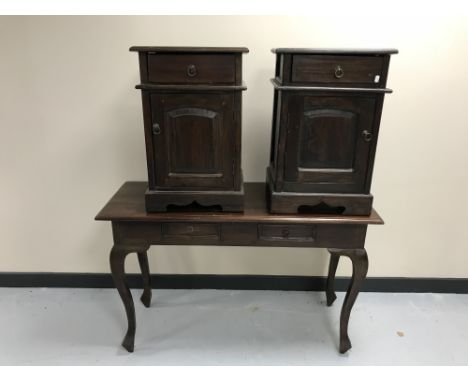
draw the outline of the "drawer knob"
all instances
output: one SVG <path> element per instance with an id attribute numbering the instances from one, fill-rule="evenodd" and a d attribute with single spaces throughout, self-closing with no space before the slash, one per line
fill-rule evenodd
<path id="1" fill-rule="evenodd" d="M 282 231 L 282 236 L 286 238 L 289 237 L 290 232 L 289 231 L 287 228 L 284 228 Z"/>
<path id="2" fill-rule="evenodd" d="M 372 139 L 372 133 L 367 130 L 364 130 L 362 133 L 363 136 L 365 141 L 368 142 L 370 142 Z"/>
<path id="3" fill-rule="evenodd" d="M 152 127 L 153 133 L 155 135 L 159 135 L 161 133 L 161 129 L 159 124 L 158 123 L 154 123 Z"/>
<path id="4" fill-rule="evenodd" d="M 197 69 L 195 65 L 192 64 L 187 66 L 187 76 L 190 77 L 195 77 L 197 74 Z"/>
<path id="5" fill-rule="evenodd" d="M 344 72 L 343 68 L 339 65 L 337 65 L 334 70 L 334 74 L 337 79 L 339 79 L 343 77 L 344 76 Z"/>

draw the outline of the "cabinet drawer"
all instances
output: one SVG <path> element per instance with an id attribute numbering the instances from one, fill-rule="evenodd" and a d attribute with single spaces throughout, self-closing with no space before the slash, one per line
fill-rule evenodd
<path id="1" fill-rule="evenodd" d="M 159 53 L 150 54 L 148 56 L 148 78 L 149 82 L 161 84 L 235 84 L 236 74 L 235 66 L 236 62 L 234 54 L 194 54 L 190 53 L 186 54 L 182 53 L 177 54 Z"/>
<path id="2" fill-rule="evenodd" d="M 311 225 L 289 225 L 267 224 L 260 224 L 258 227 L 258 236 L 260 240 L 279 241 L 314 241 L 316 236 L 316 227 Z"/>
<path id="3" fill-rule="evenodd" d="M 164 223 L 163 226 L 163 239 L 209 239 L 218 240 L 220 237 L 220 226 L 217 224 L 197 223 L 193 224 L 189 223 Z"/>
<path id="4" fill-rule="evenodd" d="M 304 55 L 298 54 L 292 56 L 292 71 L 291 78 L 292 82 L 301 83 L 320 83 L 349 84 L 353 83 L 361 86 L 378 87 L 381 81 L 382 77 L 383 58 L 376 56 L 351 56 L 329 55 Z"/>

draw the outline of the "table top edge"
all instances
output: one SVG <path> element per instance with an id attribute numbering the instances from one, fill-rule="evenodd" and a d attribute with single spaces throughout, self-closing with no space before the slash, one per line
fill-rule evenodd
<path id="1" fill-rule="evenodd" d="M 127 187 L 146 184 L 146 182 L 127 181 L 114 194 L 94 218 L 97 221 L 126 222 L 151 222 L 155 223 L 178 222 L 190 222 L 211 223 L 215 222 L 222 223 L 267 223 L 308 224 L 337 224 L 378 225 L 384 224 L 383 220 L 374 208 L 372 210 L 371 215 L 365 216 L 352 215 L 348 216 L 344 215 L 316 215 L 294 214 L 272 214 L 267 212 L 265 215 L 246 215 L 243 213 L 217 213 L 213 214 L 202 212 L 183 213 L 179 212 L 169 213 L 147 213 L 141 210 L 138 215 L 133 211 L 126 213 L 109 213 L 110 207 Z M 263 185 L 263 182 L 246 182 L 246 184 L 259 184 Z"/>

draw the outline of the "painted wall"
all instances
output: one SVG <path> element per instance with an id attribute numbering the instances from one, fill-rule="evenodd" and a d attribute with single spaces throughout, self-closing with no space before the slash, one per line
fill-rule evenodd
<path id="1" fill-rule="evenodd" d="M 388 85 L 395 90 L 385 101 L 373 181 L 374 205 L 386 222 L 385 226 L 369 227 L 367 245 L 370 258 L 369 276 L 468 277 L 468 204 L 465 199 L 468 194 L 468 125 L 466 115 L 468 104 L 468 17 L 454 12 L 428 12 L 416 19 L 414 12 L 396 14 L 379 10 L 379 17 L 339 15 L 321 12 L 312 17 L 212 17 L 0 17 L 0 243 L 0 271 L 107 272 L 111 235 L 110 224 L 93 221 L 95 214 L 125 180 L 146 180 L 146 167 L 140 94 L 133 86 L 139 81 L 137 55 L 127 50 L 133 45 L 246 46 L 252 51 L 244 57 L 244 77 L 248 87 L 243 99 L 242 167 L 246 181 L 263 181 L 269 154 L 270 132 L 273 90 L 269 80 L 274 70 L 273 47 L 397 47 L 401 54 L 392 57 Z M 162 247 L 151 249 L 150 263 L 154 273 L 218 273 L 324 275 L 328 258 L 324 250 L 297 249 L 195 247 Z M 351 268 L 345 261 L 337 273 L 347 275 Z M 137 261 L 131 258 L 128 265 L 131 272 L 137 269 Z"/>

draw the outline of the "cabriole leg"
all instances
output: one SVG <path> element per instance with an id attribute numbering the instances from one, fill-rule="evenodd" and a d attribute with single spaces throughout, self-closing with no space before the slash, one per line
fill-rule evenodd
<path id="1" fill-rule="evenodd" d="M 331 306 L 334 301 L 336 300 L 336 296 L 334 286 L 335 276 L 339 260 L 339 255 L 334 254 L 330 250 L 330 257 L 328 274 L 326 286 L 326 290 L 327 306 Z"/>
<path id="2" fill-rule="evenodd" d="M 340 344 L 339 349 L 340 353 L 346 353 L 352 346 L 348 334 L 348 325 L 351 311 L 354 304 L 359 293 L 360 288 L 367 274 L 368 266 L 368 259 L 366 249 L 329 249 L 330 253 L 337 256 L 348 256 L 352 262 L 353 272 L 350 284 L 347 291 L 341 312 L 340 321 Z"/>
<path id="3" fill-rule="evenodd" d="M 114 245 L 110 254 L 110 266 L 113 279 L 120 296 L 124 305 L 127 317 L 128 327 L 126 334 L 121 345 L 129 352 L 133 352 L 136 327 L 135 309 L 131 293 L 125 278 L 125 259 L 128 254 L 134 252 L 146 252 L 146 248 L 137 248 L 126 246 Z"/>
<path id="4" fill-rule="evenodd" d="M 144 289 L 141 298 L 142 303 L 147 307 L 149 307 L 151 303 L 152 294 L 150 274 L 147 252 L 139 252 L 137 253 L 143 281 L 143 287 Z"/>

